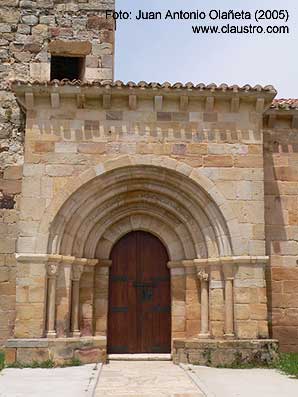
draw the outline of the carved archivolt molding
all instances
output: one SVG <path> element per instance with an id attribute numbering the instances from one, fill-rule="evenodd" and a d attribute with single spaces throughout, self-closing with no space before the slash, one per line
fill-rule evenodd
<path id="1" fill-rule="evenodd" d="M 114 160 L 104 163 L 88 173 L 85 185 L 84 178 L 80 178 L 81 184 L 74 192 L 74 185 L 70 189 L 74 194 L 63 203 L 51 224 L 50 237 L 48 248 L 49 252 L 60 252 L 67 255 L 84 256 L 92 257 L 95 253 L 94 247 L 106 233 L 110 232 L 123 217 L 131 217 L 148 213 L 153 218 L 158 218 L 164 222 L 165 227 L 169 226 L 181 242 L 184 252 L 188 251 L 185 256 L 172 255 L 171 260 L 190 259 L 202 256 L 232 255 L 232 250 L 230 233 L 236 224 L 235 217 L 230 210 L 224 203 L 224 199 L 218 191 L 213 199 L 215 189 L 213 183 L 196 170 L 181 162 L 165 157 L 148 158 L 144 156 L 136 158 L 132 156 L 121 156 Z M 154 229 L 145 229 L 154 234 Z M 42 221 L 44 231 L 46 219 Z M 145 167 L 141 164 L 149 160 Z M 96 253 L 101 256 L 100 252 Z"/>

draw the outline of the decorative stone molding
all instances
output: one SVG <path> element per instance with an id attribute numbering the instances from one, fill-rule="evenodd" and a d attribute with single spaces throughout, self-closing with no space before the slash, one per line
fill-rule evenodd
<path id="1" fill-rule="evenodd" d="M 108 259 L 101 259 L 97 261 L 97 265 L 100 267 L 106 267 L 108 268 L 112 266 L 112 260 Z"/>
<path id="2" fill-rule="evenodd" d="M 269 256 L 227 256 L 225 257 L 210 258 L 202 259 L 194 259 L 194 264 L 197 266 L 213 265 L 216 266 L 233 265 L 233 264 L 237 265 L 244 264 L 248 265 L 259 264 L 268 264 L 269 262 Z"/>
<path id="3" fill-rule="evenodd" d="M 198 201 L 201 196 L 207 194 L 204 207 L 206 211 L 206 216 L 215 224 L 211 230 L 218 229 L 224 231 L 217 238 L 223 240 L 219 247 L 220 251 L 217 255 L 226 256 L 232 252 L 232 248 L 228 238 L 229 234 L 233 243 L 233 236 L 238 235 L 239 228 L 236 216 L 228 201 L 218 190 L 213 182 L 198 170 L 188 165 L 181 161 L 164 157 L 161 162 L 160 156 L 150 155 L 122 155 L 112 159 L 107 160 L 83 172 L 81 175 L 71 178 L 65 187 L 65 194 L 55 197 L 48 207 L 44 214 L 40 224 L 40 230 L 47 230 L 58 215 L 62 206 L 68 215 L 66 219 L 71 218 L 74 211 L 82 205 L 80 197 L 75 200 L 78 205 L 67 210 L 68 199 L 72 194 L 75 199 L 81 186 L 86 184 L 84 196 L 88 194 L 87 183 L 91 189 L 99 175 L 105 186 L 111 186 L 105 181 L 112 176 L 112 171 L 117 174 L 117 181 L 120 175 L 127 179 L 125 172 L 131 177 L 132 173 L 129 167 L 140 167 L 146 164 L 146 172 L 150 173 L 149 177 L 154 181 L 152 177 L 156 178 L 156 171 L 159 167 L 164 171 L 172 174 L 177 173 L 177 178 L 185 185 L 184 189 L 187 191 L 189 183 L 192 190 L 198 189 L 194 199 Z M 61 246 L 62 241 L 54 242 L 49 244 L 53 246 L 53 251 L 57 246 Z M 52 230 L 50 235 L 55 236 L 59 235 L 58 231 Z M 85 205 L 81 211 L 86 212 L 89 207 Z M 208 252 L 209 256 L 216 255 L 217 252 Z M 182 259 L 184 257 L 172 257 L 171 260 Z M 88 214 L 84 214 L 81 219 L 87 219 Z M 193 259 L 197 254 L 193 254 L 188 257 Z M 206 206 L 206 200 L 210 200 L 210 205 Z M 78 252 L 84 252 L 84 245 Z M 184 237 L 183 241 L 193 241 Z M 162 202 L 163 207 L 170 203 Z M 59 222 L 57 222 L 55 227 L 60 228 Z M 74 242 L 70 239 L 69 244 L 73 245 Z M 93 256 L 93 252 L 90 251 L 89 256 Z M 199 230 L 194 236 L 200 235 Z M 197 247 L 203 242 L 198 241 Z M 180 216 L 184 216 L 184 211 Z M 99 224 L 99 219 L 95 221 Z M 214 247 L 214 251 L 218 248 Z M 175 199 L 177 202 L 177 195 Z M 86 197 L 84 201 L 86 204 Z"/>

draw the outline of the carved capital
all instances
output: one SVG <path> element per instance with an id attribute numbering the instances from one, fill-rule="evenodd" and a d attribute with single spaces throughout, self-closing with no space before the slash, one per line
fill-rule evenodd
<path id="1" fill-rule="evenodd" d="M 47 274 L 49 278 L 55 278 L 57 276 L 58 270 L 58 263 L 56 262 L 57 263 L 53 262 L 51 262 L 47 264 Z"/>
<path id="2" fill-rule="evenodd" d="M 209 279 L 209 275 L 207 271 L 205 270 L 207 269 L 201 268 L 197 268 L 197 276 L 200 281 L 208 281 Z"/>
<path id="3" fill-rule="evenodd" d="M 79 281 L 83 272 L 84 268 L 84 266 L 80 264 L 75 264 L 74 266 L 73 264 L 72 271 L 72 280 L 75 281 Z"/>

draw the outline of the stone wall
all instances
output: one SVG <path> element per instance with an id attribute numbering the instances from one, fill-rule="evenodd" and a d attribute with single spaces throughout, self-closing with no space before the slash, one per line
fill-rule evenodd
<path id="1" fill-rule="evenodd" d="M 143 85 L 127 86 L 117 81 L 114 85 L 94 84 L 92 88 L 77 84 L 73 86 L 63 82 L 53 90 L 53 86 L 40 84 L 14 84 L 19 99 L 27 109 L 26 149 L 21 208 L 21 228 L 18 240 L 18 253 L 46 254 L 49 250 L 56 254 L 89 258 L 108 259 L 108 251 L 117 237 L 117 230 L 124 230 L 127 225 L 123 222 L 118 226 L 113 214 L 107 215 L 102 226 L 103 239 L 96 245 L 88 231 L 94 217 L 90 212 L 98 201 L 97 214 L 102 214 L 121 202 L 126 212 L 135 189 L 133 179 L 125 184 L 132 187 L 132 193 L 123 198 L 117 189 L 127 167 L 139 165 L 136 173 L 153 182 L 143 183 L 144 192 L 135 196 L 141 206 L 149 199 L 155 200 L 155 210 L 164 205 L 171 205 L 171 210 L 183 217 L 189 209 L 181 208 L 181 190 L 190 197 L 195 187 L 188 181 L 197 182 L 196 200 L 203 196 L 201 207 L 191 208 L 193 218 L 199 221 L 205 237 L 200 242 L 198 228 L 188 240 L 181 230 L 184 248 L 180 254 L 178 243 L 170 239 L 169 251 L 178 256 L 174 260 L 233 255 L 246 258 L 246 264 L 236 263 L 235 284 L 235 312 L 236 334 L 241 338 L 264 338 L 268 337 L 266 299 L 263 266 L 257 259 L 265 256 L 263 168 L 263 143 L 261 129 L 264 108 L 270 104 L 275 92 L 270 90 L 229 92 L 223 86 L 214 94 L 211 88 L 198 88 Z M 173 309 L 173 337 L 194 337 L 200 330 L 200 312 L 197 283 L 191 270 L 178 283 L 188 286 L 184 291 L 176 290 L 179 296 Z M 81 281 L 80 321 L 81 333 L 85 336 L 94 334 L 94 324 L 98 324 L 97 333 L 105 333 L 106 317 L 91 306 L 97 300 L 105 311 L 108 305 L 92 289 L 94 270 L 83 274 Z M 223 338 L 224 333 L 224 286 L 221 270 L 212 269 L 210 285 L 211 329 L 213 337 Z M 23 311 L 31 312 L 32 305 L 30 296 L 20 303 L 16 333 L 21 339 L 31 333 L 40 338 L 45 334 L 40 325 L 45 322 L 42 316 L 35 323 L 21 317 Z M 210 217 L 219 223 L 216 238 L 202 211 L 207 212 L 211 209 Z M 161 188 L 152 196 L 154 180 L 164 174 L 166 169 L 168 173 Z M 172 189 L 178 189 L 171 204 L 162 189 L 168 189 L 168 181 Z M 114 201 L 99 203 L 105 196 L 105 188 L 109 188 Z M 27 283 L 19 282 L 17 296 L 22 296 Z M 55 227 L 64 229 L 55 243 Z M 87 206 L 89 191 L 97 196 Z M 193 249 L 186 245 L 192 238 L 197 240 Z M 158 226 L 150 220 L 151 230 L 158 233 Z M 145 228 L 148 220 L 133 221 Z M 44 301 L 40 301 L 40 313 L 44 313 Z M 22 267 L 20 263 L 18 279 L 22 280 Z M 88 244 L 98 250 L 88 252 Z M 66 311 L 61 311 L 61 319 L 66 315 Z M 79 225 L 80 235 L 74 232 Z M 71 218 L 77 204 L 76 215 Z M 58 296 L 68 294 L 60 293 L 58 284 Z M 99 239 L 99 231 L 93 235 Z M 97 317 L 92 319 L 95 311 Z"/>
<path id="2" fill-rule="evenodd" d="M 1 318 L 0 329 L 0 346 L 5 340 L 13 335 L 15 319 L 15 294 L 16 262 L 15 258 L 16 244 L 18 233 L 18 224 L 19 205 L 21 189 L 22 166 L 18 165 L 9 165 L 8 161 L 0 179 L 0 242 L 0 314 Z M 9 156 L 8 159 L 13 160 Z"/>
<path id="3" fill-rule="evenodd" d="M 19 209 L 19 197 L 21 190 L 24 141 L 25 117 L 14 96 L 10 89 L 10 81 L 14 79 L 29 80 L 50 80 L 51 55 L 78 56 L 85 56 L 85 68 L 83 77 L 86 82 L 98 79 L 113 80 L 114 34 L 114 23 L 104 17 L 104 9 L 114 9 L 114 0 L 97 1 L 93 0 L 75 1 L 40 0 L 36 1 L 18 0 L 2 0 L 0 12 L 0 232 L 1 236 L 0 245 L 0 314 L 3 319 L 0 326 L 0 344 L 13 334 L 14 327 L 15 285 L 15 244 L 18 234 L 17 226 Z"/>
<path id="4" fill-rule="evenodd" d="M 189 341 L 177 340 L 174 342 L 173 355 L 173 362 L 177 364 L 179 363 L 199 365 L 218 367 L 229 366 L 227 367 L 233 366 L 238 367 L 244 364 L 256 366 L 264 366 L 274 364 L 278 358 L 278 344 L 276 340 L 267 340 L 263 341 L 262 340 L 248 341 L 243 340 L 227 341 L 217 341 L 213 340 L 201 341 Z"/>
<path id="5" fill-rule="evenodd" d="M 265 119 L 264 143 L 265 175 L 265 208 L 267 253 L 271 259 L 271 272 L 268 272 L 268 286 L 269 308 L 271 319 L 271 329 L 273 337 L 279 340 L 282 351 L 298 351 L 298 268 L 297 264 L 298 246 L 298 140 L 297 125 L 298 109 L 292 109 L 284 110 L 280 109 L 270 109 Z"/>

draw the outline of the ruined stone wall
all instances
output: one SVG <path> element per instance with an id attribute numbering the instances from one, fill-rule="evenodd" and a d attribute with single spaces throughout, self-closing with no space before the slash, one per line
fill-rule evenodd
<path id="1" fill-rule="evenodd" d="M 17 225 L 19 209 L 19 198 L 21 191 L 24 139 L 24 131 L 25 117 L 10 89 L 10 80 L 16 79 L 25 80 L 49 80 L 51 71 L 51 55 L 78 56 L 85 56 L 83 79 L 87 81 L 96 80 L 113 80 L 114 26 L 112 20 L 106 20 L 104 16 L 104 9 L 114 9 L 114 0 L 84 0 L 76 1 L 42 0 L 35 1 L 25 0 L 2 0 L 0 8 L 0 236 L 0 315 L 2 319 L 0 326 L 0 344 L 6 339 L 13 334 L 14 323 L 15 289 L 15 244 L 18 233 Z"/>
<path id="2" fill-rule="evenodd" d="M 265 210 L 266 232 L 266 250 L 271 259 L 271 270 L 268 274 L 268 287 L 269 307 L 271 319 L 272 336 L 280 341 L 280 346 L 283 351 L 298 351 L 298 268 L 297 264 L 298 248 L 298 135 L 297 110 L 277 110 L 271 109 L 265 120 L 264 142 L 265 176 Z"/>

